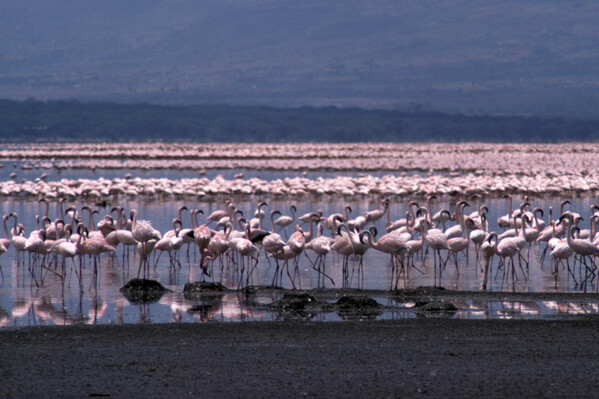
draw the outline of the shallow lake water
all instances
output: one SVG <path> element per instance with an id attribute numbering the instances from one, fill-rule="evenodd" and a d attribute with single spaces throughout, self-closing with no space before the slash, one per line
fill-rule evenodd
<path id="1" fill-rule="evenodd" d="M 211 179 L 220 176 L 229 180 L 239 176 L 246 178 L 259 178 L 267 180 L 301 177 L 313 179 L 320 177 L 327 178 L 338 176 L 357 176 L 361 173 L 349 171 L 295 171 L 244 169 L 212 169 L 201 171 L 190 169 L 126 169 L 122 168 L 116 169 L 105 169 L 101 168 L 89 169 L 58 169 L 54 167 L 55 164 L 49 161 L 36 165 L 26 161 L 0 160 L 0 180 L 7 180 L 16 173 L 15 179 L 19 181 L 23 179 L 34 180 L 43 176 L 46 181 L 54 181 L 62 179 L 94 179 L 103 178 L 108 179 L 121 178 L 130 175 L 144 179 L 153 178 L 182 179 L 204 177 Z M 369 170 L 368 175 L 379 177 L 390 174 L 390 171 L 373 172 Z M 426 175 L 426 172 L 406 171 L 405 175 Z"/>
<path id="2" fill-rule="evenodd" d="M 82 277 L 78 279 L 79 261 L 66 260 L 65 278 L 61 279 L 55 267 L 41 268 L 39 263 L 26 258 L 18 261 L 13 246 L 0 259 L 3 277 L 0 287 L 0 326 L 11 327 L 46 325 L 188 322 L 232 322 L 265 320 L 274 321 L 286 318 L 267 306 L 280 298 L 281 294 L 255 295 L 250 302 L 243 292 L 231 291 L 214 298 L 188 301 L 183 293 L 184 284 L 201 280 L 218 281 L 230 288 L 245 286 L 245 279 L 234 264 L 225 266 L 222 275 L 215 261 L 213 276 L 206 278 L 201 274 L 197 250 L 183 246 L 175 264 L 171 265 L 167 254 L 150 258 L 150 278 L 159 281 L 170 290 L 158 302 L 140 305 L 129 302 L 119 290 L 130 279 L 137 277 L 139 258 L 132 253 L 128 258 L 119 247 L 114 257 L 102 255 L 96 276 L 92 260 L 87 258 L 82 266 Z M 551 258 L 545 257 L 543 264 L 538 260 L 543 249 L 535 245 L 531 251 L 527 277 L 516 261 L 516 281 L 504 269 L 497 269 L 498 259 L 494 258 L 489 291 L 546 292 L 597 292 L 597 281 L 582 286 L 576 283 L 583 280 L 580 265 L 574 269 L 573 276 L 563 269 L 556 274 L 551 272 Z M 452 317 L 469 318 L 553 317 L 562 315 L 595 314 L 599 311 L 596 302 L 565 301 L 478 301 L 461 301 Z M 459 275 L 452 259 L 448 261 L 440 282 L 434 271 L 432 252 L 418 255 L 408 273 L 399 279 L 399 288 L 413 289 L 422 286 L 437 285 L 451 290 L 476 291 L 482 288 L 482 274 L 472 244 L 467 259 L 465 255 L 458 255 Z M 180 206 L 202 210 L 205 215 L 224 207 L 225 198 L 212 202 L 192 202 L 175 199 L 163 200 L 149 200 L 113 198 L 110 205 L 122 205 L 126 210 L 137 209 L 139 219 L 149 219 L 155 228 L 163 232 L 172 229 L 172 222 Z M 306 197 L 296 201 L 269 199 L 266 210 L 277 209 L 287 215 L 292 204 L 297 206 L 297 216 L 320 209 L 326 215 L 343 211 L 344 205 L 351 205 L 353 217 L 380 207 L 378 198 L 364 198 L 346 203 L 341 197 Z M 292 281 L 285 272 L 279 285 L 287 289 L 339 289 L 342 284 L 342 257 L 331 253 L 326 258 L 326 272 L 332 280 L 324 279 L 324 284 L 306 256 L 301 255 L 296 276 Z M 347 283 L 348 287 L 383 292 L 389 291 L 392 278 L 389 256 L 370 248 L 364 256 L 363 281 L 359 280 L 353 259 L 349 260 L 350 274 Z M 28 233 L 35 225 L 35 216 L 44 212 L 44 207 L 34 200 L 6 198 L 0 202 L 0 214 L 17 212 Z M 123 177 L 127 172 L 142 177 L 158 177 L 181 178 L 181 172 L 150 171 L 146 172 L 118 170 L 99 173 L 90 171 L 67 171 L 52 174 L 47 178 L 78 177 Z M 384 308 L 376 318 L 399 319 L 420 317 L 411 304 L 397 302 L 389 295 L 373 296 Z M 275 261 L 267 258 L 262 250 L 257 266 L 251 275 L 250 284 L 256 286 L 270 286 L 275 272 Z M 484 202 L 489 208 L 489 230 L 501 232 L 495 220 L 508 211 L 506 199 L 489 199 Z M 588 228 L 588 211 L 595 198 L 572 198 L 569 208 L 582 214 L 586 218 L 581 227 Z M 404 217 L 409 198 L 391 200 L 390 211 L 392 220 Z M 234 205 L 246 215 L 252 215 L 260 198 L 234 199 Z M 534 207 L 559 209 L 562 198 L 549 199 L 530 199 Z M 313 320 L 331 321 L 343 320 L 345 316 L 331 312 L 314 315 Z M 444 198 L 434 204 L 435 210 L 446 208 L 453 212 L 454 198 Z M 259 172 L 263 180 L 280 178 L 283 172 Z M 101 214 L 95 216 L 96 224 L 111 208 L 96 207 Z M 380 236 L 385 230 L 385 220 L 375 222 Z M 40 174 L 39 170 L 25 176 L 19 171 L 19 178 L 33 179 Z M 190 227 L 189 212 L 183 212 L 183 227 Z M 49 211 L 52 218 L 57 217 L 57 205 L 53 203 Z M 94 204 L 76 201 L 68 204 L 79 207 Z M 473 202 L 466 212 L 471 212 L 479 205 Z M 270 229 L 270 221 L 265 218 L 265 227 Z M 515 207 L 523 198 L 514 198 Z M 3 174 L 13 167 L 6 165 Z M 292 234 L 292 228 L 288 226 L 287 233 Z M 308 251 L 312 261 L 316 256 Z"/>

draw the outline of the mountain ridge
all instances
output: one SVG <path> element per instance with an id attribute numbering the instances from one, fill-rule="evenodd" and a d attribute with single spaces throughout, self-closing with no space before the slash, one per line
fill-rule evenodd
<path id="1" fill-rule="evenodd" d="M 234 105 L 263 105 L 276 107 L 327 106 L 394 109 L 415 104 L 448 113 L 594 117 L 599 106 L 599 52 L 599 34 L 595 28 L 599 15 L 599 5 L 589 1 L 490 1 L 477 4 L 463 0 L 450 3 L 434 1 L 313 1 L 300 2 L 260 0 L 203 1 L 181 0 L 164 1 L 90 2 L 33 0 L 26 3 L 7 4 L 1 19 L 3 52 L 0 56 L 0 98 L 77 99 L 87 101 L 149 102 L 167 104 L 224 103 Z"/>

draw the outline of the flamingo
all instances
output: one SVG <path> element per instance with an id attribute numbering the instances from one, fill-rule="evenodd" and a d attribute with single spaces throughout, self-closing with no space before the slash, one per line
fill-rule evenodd
<path id="1" fill-rule="evenodd" d="M 222 277 L 224 265 L 222 255 L 226 252 L 229 247 L 228 242 L 230 233 L 233 228 L 232 224 L 229 222 L 225 225 L 225 229 L 221 231 L 217 231 L 211 238 L 208 244 L 207 249 L 208 255 L 204 259 L 201 265 L 204 275 L 210 276 L 211 274 L 208 269 L 206 263 L 210 259 L 219 258 L 220 268 L 220 275 L 222 281 Z"/>
<path id="2" fill-rule="evenodd" d="M 77 252 L 80 256 L 85 255 L 89 255 L 93 258 L 94 266 L 94 282 L 95 284 L 98 273 L 98 264 L 99 255 L 104 252 L 114 252 L 115 248 L 110 245 L 103 237 L 94 236 L 90 236 L 87 228 L 82 223 L 78 227 L 79 238 L 77 244 L 76 243 Z"/>
<path id="3" fill-rule="evenodd" d="M 326 228 L 330 230 L 330 231 L 334 231 L 337 227 L 337 220 L 344 222 L 348 221 L 349 217 L 349 215 L 352 211 L 352 209 L 350 205 L 346 205 L 344 208 L 344 212 L 343 214 L 339 213 L 332 214 L 327 217 L 325 222 Z"/>
<path id="4" fill-rule="evenodd" d="M 97 230 L 101 232 L 104 237 L 107 237 L 111 232 L 116 231 L 116 227 L 114 224 L 114 220 L 112 216 L 110 215 L 105 215 L 103 219 L 96 225 Z"/>
<path id="5" fill-rule="evenodd" d="M 107 241 L 115 245 L 115 242 L 123 244 L 124 249 L 123 252 L 123 261 L 124 263 L 125 253 L 129 254 L 129 247 L 133 246 L 137 246 L 139 242 L 134 237 L 132 231 L 123 228 L 124 213 L 124 209 L 120 206 L 112 209 L 112 212 L 116 210 L 120 215 L 117 220 L 117 226 L 114 234 L 114 239 L 111 237 L 107 237 Z"/>
<path id="6" fill-rule="evenodd" d="M 8 230 L 7 223 L 8 219 L 10 218 L 10 214 L 7 214 L 3 216 L 2 221 L 3 219 L 3 224 L 4 232 L 6 237 L 4 238 L 0 238 L 0 245 L 4 247 L 7 251 L 10 247 L 11 242 L 11 238 Z"/>
<path id="7" fill-rule="evenodd" d="M 225 226 L 227 222 L 232 222 L 230 223 L 235 224 L 237 214 L 241 214 L 242 217 L 244 213 L 240 210 L 235 209 L 235 207 L 229 200 L 227 205 L 226 203 L 227 208 L 227 212 L 225 216 L 221 217 L 217 222 L 217 226 L 223 227 Z M 212 214 L 208 217 L 212 216 Z"/>
<path id="8" fill-rule="evenodd" d="M 216 210 L 211 213 L 207 218 L 210 222 L 208 223 L 218 222 L 223 218 L 229 215 L 230 215 L 229 208 L 231 201 L 227 200 L 225 203 L 226 210 Z"/>
<path id="9" fill-rule="evenodd" d="M 543 242 L 547 244 L 544 249 L 541 255 L 540 259 L 542 264 L 546 253 L 549 247 L 549 241 L 553 238 L 557 238 L 563 236 L 563 225 L 558 221 L 554 221 L 552 217 L 552 207 L 549 207 L 549 221 L 550 225 L 546 227 L 541 231 L 540 231 L 536 241 L 539 244 Z M 559 232 L 557 228 L 559 223 Z"/>
<path id="10" fill-rule="evenodd" d="M 539 208 L 535 208 L 533 212 L 534 217 L 533 221 L 533 225 L 526 227 L 523 225 L 530 220 L 529 215 L 525 215 L 522 219 L 523 236 L 528 244 L 527 258 L 527 262 L 529 262 L 530 254 L 532 243 L 536 241 L 539 236 L 540 232 L 540 227 L 536 215 L 537 211 L 540 211 L 541 215 L 543 215 L 543 211 Z"/>
<path id="11" fill-rule="evenodd" d="M 274 216 L 281 213 L 277 210 L 271 210 L 270 214 L 271 228 L 272 230 L 268 236 L 264 237 L 262 244 L 265 250 L 270 253 L 276 253 L 282 250 L 286 243 L 284 242 L 279 234 L 275 232 Z"/>
<path id="12" fill-rule="evenodd" d="M 331 247 L 334 241 L 332 237 L 327 237 L 322 234 L 324 228 L 323 224 L 319 223 L 317 229 L 317 237 L 305 244 L 305 249 L 314 251 L 318 255 L 312 264 L 313 268 L 319 273 L 318 286 L 320 288 L 320 275 L 322 275 L 322 285 L 324 288 L 324 277 L 328 277 L 332 284 L 335 285 L 334 280 L 326 274 L 326 257 L 331 250 Z"/>
<path id="13" fill-rule="evenodd" d="M 366 236 L 368 245 L 373 248 L 390 255 L 392 268 L 392 280 L 395 272 L 396 279 L 394 288 L 392 283 L 392 289 L 397 287 L 397 282 L 400 272 L 399 268 L 397 264 L 398 258 L 402 258 L 401 262 L 403 267 L 403 257 L 408 248 L 405 242 L 395 235 L 390 233 L 384 235 L 377 241 L 373 238 L 376 233 L 376 228 L 374 228 L 374 233 L 369 230 L 361 231 L 359 235 L 361 243 Z"/>
<path id="14" fill-rule="evenodd" d="M 497 224 L 501 227 L 505 228 L 514 226 L 514 218 L 522 213 L 522 209 L 514 211 L 513 208 L 513 200 L 511 194 L 507 194 L 503 197 L 508 200 L 508 211 L 506 215 L 502 216 L 497 219 Z"/>
<path id="15" fill-rule="evenodd" d="M 360 288 L 363 286 L 364 276 L 363 255 L 364 256 L 370 246 L 364 242 L 358 231 L 356 230 L 356 226 L 351 223 L 348 223 L 349 236 L 352 241 L 353 252 L 354 258 L 358 260 L 358 287 Z M 353 268 L 352 273 L 353 275 Z"/>
<path id="16" fill-rule="evenodd" d="M 517 245 L 519 249 L 518 253 L 519 265 L 526 278 L 526 274 L 522 268 L 521 261 L 523 258 L 521 254 L 521 250 L 525 247 L 528 242 L 526 239 L 527 225 L 530 221 L 528 215 L 523 214 L 514 218 L 514 225 L 517 232 L 515 236 L 505 238 L 509 239 Z M 529 262 L 529 255 L 525 261 L 528 272 Z M 518 233 L 518 224 L 521 228 Z M 520 223 L 517 221 L 521 219 Z M 501 236 L 498 237 L 501 238 Z"/>
<path id="17" fill-rule="evenodd" d="M 264 218 L 265 214 L 263 209 L 262 208 L 269 205 L 268 204 L 267 202 L 261 201 L 257 206 L 254 216 L 250 221 L 250 229 L 262 229 L 262 219 Z"/>
<path id="18" fill-rule="evenodd" d="M 291 225 L 295 219 L 295 213 L 297 209 L 295 205 L 291 205 L 290 208 L 291 216 L 287 216 L 285 215 L 281 216 L 274 221 L 275 225 L 279 226 L 280 230 L 283 229 L 287 238 L 287 234 L 286 230 L 287 226 Z"/>
<path id="19" fill-rule="evenodd" d="M 297 254 L 301 253 L 304 249 L 306 241 L 303 231 L 299 225 L 296 225 L 294 233 L 291 235 L 286 244 L 289 245 L 290 249 Z"/>
<path id="20" fill-rule="evenodd" d="M 449 248 L 448 239 L 444 233 L 434 232 L 428 231 L 425 240 L 427 246 L 433 249 L 434 263 L 434 267 L 435 285 L 436 283 L 437 257 L 439 260 L 439 269 L 441 269 L 441 260 L 442 262 L 441 250 L 448 250 Z"/>
<path id="21" fill-rule="evenodd" d="M 574 220 L 581 218 L 581 215 L 575 212 L 571 211 L 564 211 L 565 205 L 571 205 L 571 203 L 569 200 L 565 200 L 563 201 L 562 201 L 560 209 L 561 215 L 565 214 L 570 215 L 570 217 Z"/>
<path id="22" fill-rule="evenodd" d="M 415 267 L 413 260 L 414 254 L 418 253 L 423 248 L 426 236 L 428 233 L 428 226 L 430 226 L 430 222 L 426 221 L 423 225 L 423 229 L 420 235 L 420 239 L 413 239 L 406 241 L 407 252 L 408 260 L 408 268 L 411 262 L 411 266 L 419 270 L 419 269 Z"/>
<path id="23" fill-rule="evenodd" d="M 29 256 L 34 255 L 42 255 L 42 265 L 47 253 L 47 249 L 44 243 L 45 239 L 45 230 L 36 230 L 38 229 L 32 231 L 26 241 L 24 248 L 25 251 L 29 252 Z"/>
<path id="24" fill-rule="evenodd" d="M 415 219 L 413 213 L 409 211 L 406 211 L 405 216 L 406 224 L 398 228 L 388 231 L 388 234 L 392 234 L 397 236 L 405 242 L 414 238 L 413 227 L 415 223 Z"/>
<path id="25" fill-rule="evenodd" d="M 200 251 L 200 258 L 205 255 L 207 248 L 215 232 L 210 228 L 206 224 L 198 225 L 197 218 L 197 214 L 203 214 L 203 210 L 196 210 L 194 213 L 194 226 L 196 226 L 193 231 L 193 239 L 195 243 L 198 247 Z M 202 268 L 203 272 L 207 272 L 208 269 Z M 200 263 L 201 265 L 204 263 L 201 259 Z"/>
<path id="26" fill-rule="evenodd" d="M 494 232 L 492 232 L 487 235 L 485 239 L 481 245 L 481 251 L 485 260 L 483 280 L 482 289 L 485 290 L 487 289 L 487 284 L 489 277 L 489 272 L 491 267 L 492 261 L 493 256 L 497 253 L 497 234 Z"/>
<path id="27" fill-rule="evenodd" d="M 198 225 L 197 216 L 204 213 L 200 208 L 192 212 L 192 231 L 187 233 L 183 237 L 183 242 L 194 242 L 198 247 L 200 251 L 200 267 L 202 270 L 202 275 L 210 276 L 210 272 L 206 266 L 207 259 L 204 258 L 209 255 L 208 248 L 213 236 L 217 233 L 205 224 Z M 188 250 L 187 248 L 189 258 L 189 247 Z"/>
<path id="28" fill-rule="evenodd" d="M 389 207 L 389 202 L 390 202 L 388 198 L 384 198 L 380 203 L 382 207 L 382 209 L 377 209 L 370 211 L 365 212 L 364 215 L 367 221 L 371 222 L 375 222 L 382 218 L 388 211 Z"/>
<path id="29" fill-rule="evenodd" d="M 137 209 L 133 209 L 129 212 L 132 220 L 132 235 L 135 240 L 141 243 L 143 255 L 148 253 L 146 246 L 148 241 L 153 240 L 159 241 L 162 238 L 160 232 L 153 228 L 150 221 L 144 220 L 137 220 Z M 147 265 L 147 254 L 141 260 L 144 265 Z M 146 275 L 144 266 L 144 279 Z M 139 270 L 138 275 L 139 277 Z"/>
<path id="30" fill-rule="evenodd" d="M 46 232 L 46 238 L 54 240 L 65 235 L 64 229 L 57 229 L 57 225 L 51 223 L 45 228 Z M 46 198 L 39 199 L 39 203 L 44 203 L 45 207 L 44 217 L 48 218 L 49 214 L 49 202 Z M 62 198 L 59 202 L 60 209 L 62 209 L 62 202 L 67 199 Z M 61 214 L 58 218 L 62 220 L 64 217 L 61 210 Z"/>
<path id="31" fill-rule="evenodd" d="M 277 266 L 271 284 L 271 286 L 275 287 L 279 279 L 282 283 L 282 277 L 283 269 L 285 269 L 292 285 L 293 289 L 296 288 L 294 279 L 289 272 L 288 261 L 294 259 L 298 258 L 298 253 L 292 250 L 288 245 L 284 245 L 282 249 L 275 253 L 269 253 L 268 256 L 273 257 Z M 280 268 L 278 261 L 280 260 L 285 262 L 283 268 Z M 279 277 L 279 269 L 281 270 Z"/>
<path id="32" fill-rule="evenodd" d="M 187 245 L 187 250 L 186 252 L 188 260 L 190 255 L 189 253 L 191 244 L 195 242 L 195 231 L 196 221 L 195 219 L 196 213 L 204 213 L 200 210 L 195 210 L 193 209 L 189 211 L 190 213 L 190 228 L 182 228 L 178 234 L 182 237 L 183 243 Z M 181 220 L 183 210 L 188 210 L 187 206 L 181 206 L 179 209 L 179 219 Z"/>
<path id="33" fill-rule="evenodd" d="M 444 234 L 446 230 L 446 222 L 452 220 L 451 213 L 446 209 L 442 209 L 432 218 L 433 222 L 440 223 L 441 225 L 441 229 L 435 228 L 429 229 L 428 233 L 432 233 L 434 234 L 438 233 L 440 234 Z M 432 227 L 432 222 L 431 225 Z"/>
<path id="34" fill-rule="evenodd" d="M 481 245 L 485 241 L 487 237 L 488 223 L 487 219 L 486 212 L 483 212 L 480 216 L 480 228 L 475 228 L 470 231 L 470 240 L 474 243 L 475 247 L 476 257 L 478 263 L 480 249 Z M 473 221 L 475 225 L 477 224 Z"/>
<path id="35" fill-rule="evenodd" d="M 331 246 L 332 250 L 342 255 L 343 259 L 342 267 L 343 277 L 343 286 L 345 289 L 347 282 L 347 274 L 348 262 L 349 256 L 354 253 L 354 249 L 352 241 L 347 230 L 347 226 L 343 223 L 340 223 L 336 230 L 337 234 Z M 343 229 L 347 231 L 344 234 L 340 231 Z"/>
<path id="36" fill-rule="evenodd" d="M 84 210 L 88 211 L 88 220 L 89 218 L 88 225 L 88 229 L 89 229 L 88 233 L 91 237 L 104 238 L 104 235 L 100 232 L 95 230 L 96 225 L 94 221 L 93 215 L 95 214 L 99 214 L 99 211 L 95 210 L 93 210 L 88 206 L 84 206 L 80 209 L 83 211 Z"/>
<path id="37" fill-rule="evenodd" d="M 347 285 L 349 276 L 348 271 L 348 260 L 350 255 L 354 255 L 356 260 L 358 260 L 358 280 L 360 285 L 363 280 L 363 255 L 367 250 L 369 246 L 364 242 L 362 240 L 351 221 L 347 223 L 341 223 L 337 228 L 337 233 L 340 237 L 335 239 L 335 241 L 332 246 L 332 249 L 341 254 L 344 258 L 343 265 L 343 274 L 344 288 Z M 344 234 L 340 231 L 344 229 Z"/>
<path id="38" fill-rule="evenodd" d="M 288 275 L 289 275 L 288 268 L 288 261 L 294 258 L 294 277 L 299 274 L 299 257 L 302 252 L 304 252 L 305 246 L 311 239 L 313 234 L 313 221 L 319 217 L 315 214 L 312 214 L 312 219 L 309 226 L 309 233 L 305 234 L 300 226 L 296 224 L 294 233 L 290 237 L 282 249 L 283 252 L 275 254 L 275 260 L 284 260 Z M 294 290 L 295 288 L 295 279 L 290 277 Z M 279 270 L 279 266 L 277 261 L 277 270 Z M 301 290 L 301 279 L 299 283 Z"/>
<path id="39" fill-rule="evenodd" d="M 497 255 L 501 258 L 502 264 L 506 264 L 505 263 L 506 258 L 509 258 L 511 265 L 512 279 L 513 289 L 515 292 L 515 270 L 513 258 L 516 255 L 520 253 L 520 248 L 517 244 L 513 237 L 509 237 L 499 241 L 496 246 L 496 251 Z"/>
<path id="40" fill-rule="evenodd" d="M 363 229 L 366 224 L 367 224 L 368 220 L 366 216 L 361 215 L 347 222 L 352 222 L 356 229 L 360 230 Z"/>
<path id="41" fill-rule="evenodd" d="M 575 276 L 570 267 L 569 258 L 573 256 L 575 252 L 570 246 L 567 241 L 567 239 L 561 239 L 556 242 L 551 250 L 550 255 L 553 260 L 554 269 L 553 273 L 555 274 L 557 280 L 559 269 L 559 265 L 564 259 L 566 262 L 569 274 L 573 277 L 575 284 L 577 284 Z M 552 223 L 556 223 L 553 220 Z"/>
<path id="42" fill-rule="evenodd" d="M 446 230 L 445 223 L 452 220 L 451 213 L 446 209 L 442 209 L 435 213 L 432 218 L 432 222 L 439 223 L 443 226 L 442 227 L 443 232 Z"/>
<path id="43" fill-rule="evenodd" d="M 254 269 L 259 260 L 253 256 L 258 253 L 258 249 L 249 239 L 245 238 L 239 238 L 235 243 L 234 249 L 239 255 L 241 259 L 241 274 L 240 280 L 238 285 L 238 289 L 240 288 L 243 277 L 245 266 L 244 257 L 255 261 L 253 266 L 248 265 L 248 271 L 246 279 L 246 285 L 249 285 L 250 279 Z M 249 231 L 249 224 L 247 228 Z"/>
<path id="44" fill-rule="evenodd" d="M 416 201 L 410 201 L 408 204 L 408 209 L 406 212 L 406 217 L 395 221 L 391 222 L 390 216 L 390 212 L 387 212 L 386 224 L 385 226 L 387 233 L 398 229 L 408 224 L 408 214 L 412 216 L 412 220 L 416 219 L 414 210 L 412 208 L 418 209 L 420 207 Z"/>
<path id="45" fill-rule="evenodd" d="M 170 234 L 171 231 L 167 232 L 161 239 L 157 241 L 153 249 L 161 252 L 160 253 L 155 262 L 154 267 L 158 264 L 159 259 L 162 252 L 167 252 L 169 256 L 169 260 L 171 267 L 175 261 L 180 264 L 177 258 L 176 253 L 179 250 L 183 243 L 183 239 L 180 235 L 180 233 L 182 226 L 181 220 L 175 217 L 172 221 L 174 233 Z M 173 251 L 175 254 L 173 256 Z"/>
<path id="46" fill-rule="evenodd" d="M 8 249 L 1 243 L 0 244 L 0 256 L 6 252 L 7 252 Z M 4 280 L 4 278 L 1 265 L 0 266 L 0 276 L 2 279 L 3 282 Z"/>
<path id="47" fill-rule="evenodd" d="M 15 249 L 17 256 L 17 264 L 19 261 L 19 255 L 25 251 L 25 247 L 27 238 L 24 237 L 24 226 L 21 224 L 17 224 L 17 217 L 18 217 L 16 212 L 12 212 L 8 215 L 13 217 L 14 221 L 14 226 L 11 230 L 10 234 L 11 242 Z"/>
<path id="48" fill-rule="evenodd" d="M 448 240 L 455 237 L 461 237 L 464 231 L 464 225 L 463 208 L 470 205 L 465 201 L 461 201 L 455 204 L 455 209 L 454 218 L 458 223 L 458 224 L 447 229 L 444 233 Z"/>
<path id="49" fill-rule="evenodd" d="M 314 212 L 308 212 L 299 217 L 297 217 L 297 220 L 301 221 L 303 223 L 308 223 L 311 219 L 313 216 Z M 320 221 L 321 217 L 322 219 L 323 212 L 320 208 L 316 213 Z"/>
<path id="50" fill-rule="evenodd" d="M 450 256 L 454 254 L 454 258 L 457 275 L 459 276 L 459 268 L 457 260 L 457 254 L 461 252 L 466 251 L 466 259 L 468 259 L 468 256 L 467 252 L 470 240 L 470 230 L 476 227 L 474 223 L 470 218 L 465 219 L 462 217 L 460 217 L 461 224 L 465 232 L 465 237 L 460 236 L 448 238 L 447 242 L 448 246 L 448 254 L 446 259 L 440 272 L 440 280 L 442 272 L 445 268 L 447 262 Z"/>
<path id="51" fill-rule="evenodd" d="M 72 242 L 68 239 L 64 239 L 59 242 L 54 246 L 53 250 L 57 255 L 61 256 L 62 260 L 61 264 L 62 266 L 62 273 L 61 275 L 64 279 L 66 259 L 68 258 L 72 260 L 74 267 L 75 263 L 74 257 L 78 255 L 77 244 Z M 68 224 L 65 229 L 68 237 L 72 232 L 72 227 Z"/>
<path id="52" fill-rule="evenodd" d="M 469 216 L 468 216 L 474 223 L 475 230 L 478 229 L 483 229 L 483 216 L 486 217 L 487 213 L 488 215 L 489 210 L 487 206 L 483 204 L 484 205 L 481 205 L 477 211 L 471 212 Z M 483 239 L 484 241 L 484 236 L 481 242 L 481 244 Z"/>
<path id="53" fill-rule="evenodd" d="M 592 257 L 599 255 L 599 247 L 589 240 L 577 238 L 578 239 L 573 238 L 573 234 L 580 229 L 574 224 L 570 224 L 567 237 L 567 243 L 574 252 L 580 257 L 581 261 L 585 266 L 587 276 L 584 282 L 586 290 L 586 282 L 589 272 L 592 276 L 591 281 L 594 281 L 596 266 Z M 587 257 L 591 265 L 587 264 Z"/>

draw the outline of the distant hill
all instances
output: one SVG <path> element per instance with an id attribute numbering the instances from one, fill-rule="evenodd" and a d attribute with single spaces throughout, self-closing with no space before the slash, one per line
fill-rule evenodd
<path id="1" fill-rule="evenodd" d="M 87 101 L 147 102 L 166 104 L 198 104 L 263 105 L 276 107 L 321 106 L 357 107 L 369 109 L 436 110 L 451 113 L 562 116 L 596 118 L 599 107 L 599 35 L 597 30 L 599 3 L 588 0 L 495 0 L 483 1 L 327 0 L 286 1 L 276 0 L 134 0 L 124 1 L 31 0 L 24 2 L 4 2 L 0 16 L 0 98 L 77 99 Z"/>
<path id="2" fill-rule="evenodd" d="M 329 107 L 280 108 L 220 105 L 199 105 L 171 106 L 147 104 L 85 103 L 70 101 L 24 101 L 0 100 L 0 138 L 4 141 L 139 141 L 254 142 L 457 142 L 470 141 L 493 142 L 531 142 L 548 143 L 572 141 L 599 141 L 599 119 L 478 116 L 451 115 L 437 112 L 408 112 Z"/>

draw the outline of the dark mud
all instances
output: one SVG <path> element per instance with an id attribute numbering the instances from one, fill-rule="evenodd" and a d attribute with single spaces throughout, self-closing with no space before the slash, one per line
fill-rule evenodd
<path id="1" fill-rule="evenodd" d="M 599 365 L 599 319 L 581 318 L 575 321 L 510 321 L 494 320 L 466 321 L 442 319 L 321 323 L 303 322 L 217 324 L 173 324 L 151 325 L 52 327 L 0 330 L 0 398 L 104 397 L 129 398 L 197 397 L 208 398 L 238 397 L 251 398 L 289 397 L 407 398 L 486 397 L 597 397 L 596 371 Z"/>

